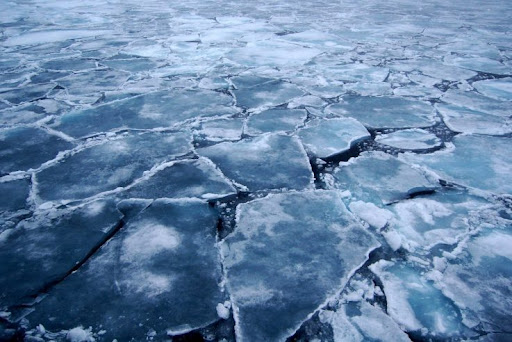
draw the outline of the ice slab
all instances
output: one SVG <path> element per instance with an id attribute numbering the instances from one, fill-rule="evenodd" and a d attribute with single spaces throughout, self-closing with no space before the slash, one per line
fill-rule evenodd
<path id="1" fill-rule="evenodd" d="M 70 271 L 117 226 L 122 215 L 117 210 L 114 201 L 98 201 L 93 202 L 73 211 L 65 210 L 57 210 L 53 212 L 36 215 L 21 223 L 17 227 L 3 232 L 0 239 L 0 257 L 2 261 L 0 265 L 0 272 L 9 277 L 0 277 L 0 306 L 8 306 L 16 304 L 22 304 L 24 296 L 35 295 L 47 285 L 59 280 Z"/>
<path id="2" fill-rule="evenodd" d="M 106 91 L 114 91 L 120 89 L 129 78 L 130 74 L 124 71 L 112 70 L 92 70 L 74 74 L 61 78 L 56 81 L 59 85 L 65 88 L 67 92 L 66 95 L 84 95 L 99 94 Z"/>
<path id="3" fill-rule="evenodd" d="M 401 149 L 412 150 L 425 150 L 439 147 L 442 145 L 442 141 L 437 136 L 422 129 L 406 129 L 387 134 L 383 134 L 376 136 L 375 141 L 381 144 Z"/>
<path id="4" fill-rule="evenodd" d="M 216 246 L 216 234 L 217 214 L 203 201 L 189 199 L 177 201 L 167 200 L 157 200 L 137 216 L 129 220 L 127 224 L 83 266 L 64 281 L 53 288 L 45 299 L 35 307 L 35 311 L 27 317 L 33 327 L 39 324 L 52 331 L 71 328 L 80 325 L 92 327 L 94 331 L 105 330 L 101 340 L 138 341 L 144 340 L 151 331 L 154 338 L 163 340 L 167 334 L 179 334 L 208 325 L 218 319 L 216 305 L 224 302 L 225 298 L 219 287 L 221 272 L 219 255 Z"/>
<path id="5" fill-rule="evenodd" d="M 287 189 L 303 189 L 309 187 L 313 181 L 313 176 L 307 155 L 297 138 L 278 134 L 266 134 L 262 136 L 237 142 L 226 142 L 211 146 L 197 149 L 197 153 L 210 159 L 216 164 L 227 177 L 247 187 L 251 191 L 286 188 Z"/>
<path id="6" fill-rule="evenodd" d="M 386 296 L 388 314 L 407 332 L 421 332 L 421 334 L 439 338 L 463 338 L 465 330 L 459 309 L 430 281 L 421 276 L 422 271 L 402 262 L 396 262 L 381 260 L 368 268 L 379 277 L 384 286 L 383 290 Z"/>
<path id="7" fill-rule="evenodd" d="M 417 164 L 428 167 L 434 171 L 442 178 L 462 185 L 499 193 L 512 193 L 512 175 L 510 172 L 512 165 L 512 153 L 510 149 L 510 138 L 504 137 L 496 137 L 469 135 L 463 135 L 454 137 L 453 142 L 454 148 L 446 151 L 439 151 L 435 153 L 427 155 L 420 155 L 404 154 L 404 159 Z"/>
<path id="8" fill-rule="evenodd" d="M 479 81 L 473 83 L 474 88 L 484 95 L 489 97 L 494 98 L 499 100 L 512 101 L 512 78 L 504 78 L 502 79 L 495 79 Z M 512 74 L 512 67 L 510 71 Z"/>
<path id="9" fill-rule="evenodd" d="M 428 250 L 438 244 L 454 245 L 471 232 L 481 227 L 484 221 L 478 217 L 478 212 L 483 212 L 490 204 L 481 198 L 475 197 L 459 191 L 451 191 L 449 192 L 438 192 L 425 197 L 419 197 L 395 204 L 387 208 L 394 213 L 393 219 L 389 221 L 389 226 L 397 231 L 402 237 L 402 246 L 411 251 Z"/>
<path id="10" fill-rule="evenodd" d="M 121 194 L 122 197 L 135 198 L 190 198 L 194 197 L 207 199 L 220 198 L 236 194 L 236 190 L 231 183 L 215 166 L 212 162 L 205 158 L 201 158 L 196 160 L 187 160 L 172 162 L 164 166 L 154 175 L 149 178 L 138 183 Z"/>
<path id="11" fill-rule="evenodd" d="M 466 80 L 477 75 L 477 73 L 473 71 L 451 65 L 445 64 L 437 60 L 425 58 L 416 58 L 418 57 L 408 60 L 404 60 L 394 61 L 385 65 L 395 70 L 407 72 L 413 75 L 417 73 L 428 76 L 434 79 L 434 84 L 442 80 L 453 81 L 457 81 Z M 431 86 L 433 84 L 425 84 Z M 418 82 L 421 83 L 425 82 Z"/>
<path id="12" fill-rule="evenodd" d="M 139 57 L 141 58 L 134 58 L 134 56 L 128 56 L 116 56 L 119 58 L 111 58 L 101 62 L 104 64 L 112 68 L 125 71 L 132 72 L 132 73 L 143 72 L 154 68 L 158 65 L 149 58 Z"/>
<path id="13" fill-rule="evenodd" d="M 450 89 L 444 93 L 442 100 L 450 104 L 460 107 L 468 108 L 473 110 L 506 117 L 510 117 L 510 103 L 507 101 L 502 101 L 490 98 L 473 91 L 464 91 Z"/>
<path id="14" fill-rule="evenodd" d="M 353 118 L 338 118 L 327 120 L 314 120 L 307 123 L 305 127 L 299 130 L 298 135 L 305 146 L 307 151 L 319 158 L 327 158 L 347 151 L 357 142 L 370 138 L 370 134 L 362 124 Z"/>
<path id="15" fill-rule="evenodd" d="M 12 104 L 19 104 L 32 101 L 43 98 L 53 89 L 55 88 L 55 84 L 51 83 L 46 83 L 42 84 L 31 84 L 23 86 L 18 87 L 8 91 L 0 93 L 0 98 L 7 101 Z"/>
<path id="16" fill-rule="evenodd" d="M 429 180 L 423 172 L 403 162 L 396 158 L 381 152 L 365 152 L 358 157 L 342 163 L 333 173 L 334 181 L 331 186 L 337 189 L 350 191 L 353 198 L 376 204 L 378 206 L 398 201 L 418 192 L 431 191 L 439 187 L 439 185 Z"/>
<path id="17" fill-rule="evenodd" d="M 465 68 L 471 70 L 494 74 L 505 75 L 510 75 L 512 72 L 511 68 L 503 64 L 497 60 L 485 57 L 453 57 L 449 58 L 445 58 L 445 62 L 461 68 Z"/>
<path id="18" fill-rule="evenodd" d="M 246 124 L 247 128 L 244 132 L 250 135 L 256 135 L 268 132 L 288 132 L 296 130 L 298 126 L 303 124 L 307 117 L 307 112 L 302 109 L 287 109 L 277 108 L 275 109 L 271 109 L 255 114 L 251 115 L 248 119 Z"/>
<path id="19" fill-rule="evenodd" d="M 200 123 L 194 133 L 196 139 L 200 140 L 204 140 L 214 142 L 224 141 L 229 140 L 240 140 L 242 135 L 243 127 L 244 123 L 244 119 L 236 117 L 237 118 L 217 119 L 207 121 Z"/>
<path id="20" fill-rule="evenodd" d="M 14 211 L 18 210 L 23 209 L 27 206 L 27 201 L 29 193 L 30 187 L 30 182 L 26 179 L 20 179 L 7 182 L 0 183 L 0 214 L 6 211 Z"/>
<path id="21" fill-rule="evenodd" d="M 331 105 L 325 110 L 333 115 L 349 116 L 354 118 L 363 123 L 365 126 L 373 128 L 402 128 L 423 127 L 430 126 L 435 123 L 433 107 L 427 103 L 417 100 L 411 100 L 395 97 L 374 97 L 352 96 L 345 96 L 342 102 Z"/>
<path id="22" fill-rule="evenodd" d="M 242 88 L 233 90 L 236 99 L 237 105 L 246 108 L 252 108 L 252 109 L 273 107 L 284 104 L 297 97 L 304 95 L 303 91 L 295 85 L 283 81 L 278 80 L 274 81 L 256 85 L 250 88 Z"/>
<path id="23" fill-rule="evenodd" d="M 23 171 L 37 168 L 43 163 L 56 157 L 59 152 L 73 148 L 73 144 L 47 132 L 42 129 L 31 127 L 18 127 L 14 128 L 0 130 L 0 174 L 3 174 L 15 171 Z"/>
<path id="24" fill-rule="evenodd" d="M 401 330 L 396 322 L 379 308 L 366 302 L 350 303 L 344 305 L 336 311 L 323 311 L 320 313 L 322 321 L 328 323 L 332 326 L 334 335 L 334 342 L 342 342 L 349 341 L 353 342 L 374 341 L 386 341 L 409 342 L 411 341 L 407 335 Z"/>
<path id="25" fill-rule="evenodd" d="M 499 115 L 495 115 L 488 113 L 448 104 L 437 104 L 436 108 L 443 117 L 445 123 L 452 131 L 473 134 L 503 135 L 512 132 L 512 120 L 506 117 Z"/>
<path id="26" fill-rule="evenodd" d="M 130 135 L 126 135 L 116 139 L 106 141 L 100 144 L 80 151 L 68 157 L 61 162 L 41 171 L 36 174 L 38 195 L 44 200 L 66 200 L 87 198 L 101 192 L 113 190 L 119 187 L 125 187 L 156 165 L 175 157 L 190 152 L 192 148 L 190 133 L 177 132 L 168 134 L 164 133 L 153 133 Z"/>
<path id="27" fill-rule="evenodd" d="M 250 341 L 256 336 L 261 340 L 272 341 L 283 341 L 300 327 L 301 323 L 324 304 L 326 300 L 342 288 L 354 270 L 366 260 L 370 251 L 378 246 L 376 240 L 362 228 L 344 206 L 338 193 L 334 191 L 309 191 L 303 192 L 272 195 L 237 206 L 237 229 L 220 244 L 227 278 L 227 285 L 230 292 L 235 314 L 237 340 Z"/>
<path id="28" fill-rule="evenodd" d="M 205 91 L 177 90 L 173 91 L 162 91 L 115 102 L 80 111 L 76 111 L 65 114 L 60 119 L 53 127 L 71 136 L 80 137 L 102 132 L 124 128 L 132 128 L 145 129 L 161 127 L 168 127 L 181 122 L 198 117 L 232 114 L 236 111 L 230 106 L 233 98 L 224 94 L 212 91 Z"/>
<path id="29" fill-rule="evenodd" d="M 74 71 L 78 71 L 90 69 L 95 69 L 96 65 L 95 61 L 90 60 L 86 59 L 72 58 L 64 58 L 60 59 L 55 59 L 47 61 L 39 65 L 41 68 L 45 69 L 61 71 L 64 70 Z"/>
<path id="30" fill-rule="evenodd" d="M 510 265 L 512 258 L 509 247 L 512 242 L 511 225 L 510 220 L 508 226 L 503 226 L 485 231 L 470 239 L 456 259 L 448 257 L 444 261 L 447 268 L 440 273 L 434 273 L 432 278 L 436 281 L 436 284 L 446 296 L 453 300 L 461 309 L 464 319 L 464 323 L 470 327 L 480 326 L 484 331 L 505 332 L 510 332 L 512 327 L 510 319 L 510 312 L 512 305 L 510 280 L 512 276 Z"/>
<path id="31" fill-rule="evenodd" d="M 229 59 L 239 64 L 252 67 L 257 66 L 275 66 L 279 67 L 292 66 L 299 66 L 304 64 L 323 51 L 315 48 L 305 47 L 288 42 L 275 40 L 266 40 L 264 41 L 249 42 L 245 47 L 235 49 L 228 53 Z"/>

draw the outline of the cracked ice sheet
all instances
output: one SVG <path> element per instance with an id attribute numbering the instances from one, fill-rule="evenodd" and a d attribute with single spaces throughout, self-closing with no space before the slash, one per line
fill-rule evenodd
<path id="1" fill-rule="evenodd" d="M 112 200 L 102 200 L 87 204 L 75 210 L 69 210 L 63 209 L 40 213 L 21 223 L 16 227 L 2 232 L 0 236 L 0 272 L 10 277 L 0 277 L 0 306 L 18 305 L 23 303 L 26 296 L 38 294 L 45 286 L 63 277 L 111 232 L 117 225 L 122 216 Z"/>
<path id="2" fill-rule="evenodd" d="M 128 198 L 190 198 L 194 197 L 208 199 L 221 198 L 236 194 L 236 190 L 231 183 L 215 166 L 212 162 L 205 158 L 201 158 L 197 160 L 185 160 L 168 163 L 158 167 L 158 171 L 148 179 L 143 180 L 139 182 L 132 187 L 120 194 L 121 197 Z"/>
<path id="3" fill-rule="evenodd" d="M 348 162 L 342 162 L 333 172 L 329 187 L 341 190 L 349 190 L 353 198 L 373 203 L 379 206 L 389 204 L 404 199 L 417 192 L 432 191 L 439 188 L 439 184 L 427 177 L 424 172 L 405 163 L 396 158 L 381 152 L 364 152 L 359 157 L 350 159 Z"/>
<path id="4" fill-rule="evenodd" d="M 220 261 L 216 243 L 215 229 L 218 215 L 203 201 L 189 199 L 185 200 L 156 200 L 149 207 L 133 218 L 81 268 L 51 290 L 46 298 L 35 307 L 35 311 L 27 317 L 33 327 L 39 324 L 52 331 L 71 328 L 80 325 L 93 327 L 93 331 L 106 330 L 101 340 L 138 341 L 145 340 L 147 334 L 155 330 L 157 339 L 163 339 L 168 334 L 182 333 L 210 324 L 218 319 L 216 305 L 224 302 L 225 298 L 219 287 L 221 275 Z"/>
<path id="5" fill-rule="evenodd" d="M 86 110 L 69 112 L 61 117 L 52 127 L 74 137 L 82 137 L 96 133 L 117 130 L 124 128 L 151 129 L 161 127 L 169 127 L 184 121 L 200 117 L 220 116 L 229 114 L 233 114 L 237 111 L 231 107 L 232 98 L 227 95 L 213 91 L 201 90 L 197 91 L 185 90 L 173 90 L 156 92 L 91 108 Z"/>
<path id="6" fill-rule="evenodd" d="M 375 137 L 375 141 L 382 144 L 401 149 L 412 150 L 422 150 L 435 148 L 442 146 L 442 141 L 433 134 L 421 129 L 408 129 L 406 130 L 402 130 L 387 134 L 381 134 Z"/>
<path id="7" fill-rule="evenodd" d="M 400 158 L 409 162 L 424 166 L 434 171 L 443 179 L 463 185 L 483 190 L 504 194 L 508 194 L 512 193 L 512 175 L 510 171 L 512 167 L 512 153 L 510 147 L 510 138 L 506 137 L 496 137 L 469 135 L 460 135 L 453 138 L 453 147 L 450 149 L 436 152 L 432 154 L 414 154 L 407 153 L 399 156 Z"/>
<path id="8" fill-rule="evenodd" d="M 412 100 L 396 97 L 375 97 L 353 96 L 345 96 L 342 102 L 331 105 L 326 108 L 326 111 L 334 115 L 347 116 L 353 117 L 368 127 L 375 128 L 401 128 L 424 127 L 433 125 L 436 121 L 433 107 L 427 103 L 417 100 Z"/>
<path id="9" fill-rule="evenodd" d="M 308 122 L 305 127 L 299 130 L 298 135 L 305 146 L 306 150 L 319 158 L 328 158 L 340 153 L 346 152 L 355 144 L 360 141 L 365 140 L 370 138 L 370 134 L 360 122 L 351 118 L 337 118 L 328 120 L 317 120 Z"/>
<path id="10" fill-rule="evenodd" d="M 102 192 L 114 190 L 119 187 L 124 187 L 143 175 L 144 172 L 163 162 L 168 161 L 174 157 L 186 154 L 192 150 L 190 134 L 185 132 L 178 132 L 174 133 L 153 133 L 126 135 L 110 140 L 106 140 L 97 145 L 83 149 L 68 156 L 58 163 L 52 165 L 36 173 L 37 195 L 44 201 L 83 199 Z"/>
<path id="11" fill-rule="evenodd" d="M 454 255 L 446 254 L 440 263 L 443 267 L 438 270 L 431 271 L 429 278 L 433 279 L 437 287 L 441 289 L 443 293 L 461 308 L 464 324 L 470 327 L 475 327 L 479 324 L 483 324 L 482 328 L 486 331 L 503 332 L 511 332 L 512 324 L 510 320 L 510 313 L 512 309 L 512 288 L 510 281 L 512 274 L 510 266 L 512 259 L 510 248 L 512 241 L 512 221 L 502 225 L 498 224 L 498 228 L 486 230 L 471 238 L 460 249 L 460 253 Z"/>
<path id="12" fill-rule="evenodd" d="M 313 176 L 307 155 L 297 138 L 279 134 L 266 134 L 261 136 L 236 142 L 226 142 L 196 150 L 198 154 L 212 160 L 227 177 L 252 191 L 271 189 L 293 189 L 298 190 L 311 187 L 313 182 Z"/>
<path id="13" fill-rule="evenodd" d="M 379 246 L 375 239 L 361 227 L 345 207 L 336 191 L 309 191 L 272 195 L 238 206 L 236 231 L 220 244 L 227 278 L 227 282 L 234 308 L 237 338 L 242 341 L 248 341 L 257 336 L 260 340 L 282 341 L 295 332 L 303 322 L 307 319 L 331 297 L 341 290 L 351 275 L 368 257 L 369 252 Z"/>

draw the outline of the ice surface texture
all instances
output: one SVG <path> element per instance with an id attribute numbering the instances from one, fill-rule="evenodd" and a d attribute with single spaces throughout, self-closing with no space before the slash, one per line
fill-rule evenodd
<path id="1" fill-rule="evenodd" d="M 511 2 L 496 0 L 411 1 L 265 1 L 185 0 L 181 1 L 17 0 L 0 3 L 0 341 L 158 341 L 162 340 L 251 341 L 502 341 L 511 339 L 510 234 L 512 215 L 512 75 Z"/>

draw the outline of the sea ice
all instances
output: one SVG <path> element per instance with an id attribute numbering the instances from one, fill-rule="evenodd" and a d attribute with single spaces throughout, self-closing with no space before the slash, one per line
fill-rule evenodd
<path id="1" fill-rule="evenodd" d="M 334 182 L 331 186 L 337 189 L 350 191 L 354 199 L 361 200 L 373 203 L 379 206 L 402 200 L 415 193 L 434 190 L 440 186 L 428 179 L 424 173 L 392 156 L 381 152 L 365 152 L 358 157 L 345 162 L 340 163 L 340 166 L 333 172 Z"/>
<path id="2" fill-rule="evenodd" d="M 498 193 L 506 193 L 510 194 L 512 191 L 512 175 L 510 172 L 512 165 L 512 155 L 510 147 L 510 138 L 504 137 L 497 137 L 470 135 L 462 135 L 454 137 L 453 142 L 454 148 L 447 150 L 439 151 L 432 154 L 404 154 L 403 159 L 429 168 L 436 172 L 443 179 L 467 186 Z"/>
<path id="3" fill-rule="evenodd" d="M 298 135 L 304 144 L 307 151 L 319 158 L 328 158 L 340 153 L 348 151 L 355 143 L 370 138 L 370 134 L 362 124 L 353 118 L 337 118 L 328 120 L 316 120 L 308 122 L 305 127 L 299 130 Z"/>
<path id="4" fill-rule="evenodd" d="M 225 142 L 211 146 L 197 149 L 197 153 L 210 159 L 218 166 L 227 177 L 247 187 L 251 191 L 270 189 L 303 189 L 309 187 L 313 181 L 313 176 L 307 155 L 297 138 L 278 134 L 266 134 L 258 137 L 237 142 Z"/>
<path id="5" fill-rule="evenodd" d="M 325 110 L 335 115 L 348 116 L 352 117 L 363 123 L 365 126 L 373 128 L 401 128 L 424 127 L 433 125 L 435 122 L 433 107 L 424 102 L 416 100 L 410 100 L 397 97 L 374 97 L 352 96 L 345 96 L 342 102 L 331 105 Z"/>
<path id="6" fill-rule="evenodd" d="M 256 135 L 268 132 L 288 132 L 296 130 L 298 126 L 303 124 L 307 117 L 307 112 L 302 109 L 290 109 L 276 108 L 274 109 L 270 109 L 259 113 L 253 114 L 249 117 L 246 124 L 247 128 L 244 132 L 250 135 Z"/>
<path id="7" fill-rule="evenodd" d="M 452 131 L 473 134 L 503 135 L 512 132 L 512 120 L 504 116 L 488 113 L 448 104 L 437 104 L 436 108 L 443 117 L 444 122 Z"/>
<path id="8" fill-rule="evenodd" d="M 47 132 L 42 129 L 31 127 L 19 127 L 0 130 L 0 174 L 4 174 L 15 171 L 24 171 L 37 168 L 43 163 L 56 157 L 59 152 L 73 148 L 73 144 Z"/>
<path id="9" fill-rule="evenodd" d="M 208 325 L 218 319 L 216 305 L 226 300 L 220 289 L 221 269 L 218 251 L 215 246 L 217 214 L 203 201 L 189 199 L 185 200 L 157 200 L 130 221 L 82 267 L 53 288 L 46 297 L 27 318 L 34 325 L 43 324 L 47 329 L 56 331 L 82 325 L 92 327 L 94 331 L 105 330 L 101 340 L 138 341 L 145 340 L 148 331 L 155 331 L 158 339 L 164 339 L 167 334 L 179 334 Z"/>
<path id="10" fill-rule="evenodd" d="M 0 306 L 20 305 L 27 300 L 26 296 L 35 295 L 53 282 L 60 280 L 80 262 L 84 259 L 93 248 L 99 245 L 106 236 L 118 225 L 121 215 L 112 200 L 89 203 L 75 210 L 58 210 L 48 213 L 42 213 L 22 222 L 16 227 L 4 232 L 4 238 L 0 239 L 0 272 L 10 277 L 0 277 Z"/>
<path id="11" fill-rule="evenodd" d="M 195 138 L 199 140 L 203 140 L 215 142 L 230 140 L 232 141 L 241 139 L 243 129 L 244 119 L 236 117 L 237 118 L 230 118 L 216 119 L 203 122 L 199 124 L 197 128 L 194 132 Z"/>
<path id="12" fill-rule="evenodd" d="M 473 83 L 473 87 L 481 93 L 489 97 L 494 98 L 499 100 L 512 101 L 512 78 L 504 78 L 502 79 L 495 79 L 480 81 Z M 512 73 L 512 68 L 509 72 Z"/>
<path id="13" fill-rule="evenodd" d="M 220 198 L 236 194 L 236 190 L 231 183 L 210 161 L 205 158 L 201 158 L 196 160 L 185 160 L 173 162 L 161 167 L 161 169 L 148 179 L 138 183 L 121 194 L 122 197 L 137 198 L 189 198 L 193 197 L 210 199 L 213 198 Z"/>
<path id="14" fill-rule="evenodd" d="M 407 130 L 402 130 L 391 133 L 378 135 L 375 139 L 376 142 L 389 146 L 401 149 L 410 150 L 425 150 L 439 147 L 442 145 L 442 141 L 433 134 L 421 129 L 405 129 Z"/>
<path id="15" fill-rule="evenodd" d="M 190 133 L 179 132 L 175 133 L 153 133 L 126 135 L 82 150 L 66 158 L 59 163 L 42 170 L 36 174 L 37 184 L 37 193 L 42 200 L 66 200 L 87 198 L 101 192 L 107 191 L 126 186 L 143 175 L 144 172 L 165 161 L 169 161 L 174 156 L 184 155 L 192 150 Z"/>
<path id="16" fill-rule="evenodd" d="M 374 238 L 361 227 L 345 207 L 336 191 L 309 191 L 272 195 L 238 206 L 236 231 L 221 243 L 221 247 L 227 279 L 227 286 L 230 292 L 235 314 L 237 338 L 241 341 L 251 341 L 256 335 L 260 340 L 273 341 L 283 341 L 294 333 L 309 316 L 323 305 L 332 296 L 342 289 L 352 272 L 366 260 L 370 251 L 378 246 Z"/>
<path id="17" fill-rule="evenodd" d="M 303 91 L 295 85 L 293 84 L 278 80 L 275 81 L 259 84 L 249 88 L 242 88 L 233 90 L 236 99 L 237 105 L 245 108 L 252 109 L 273 107 L 284 104 L 297 97 L 304 95 Z"/>

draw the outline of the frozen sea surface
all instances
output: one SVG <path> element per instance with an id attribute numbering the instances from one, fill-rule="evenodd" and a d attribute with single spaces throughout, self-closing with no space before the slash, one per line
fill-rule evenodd
<path id="1" fill-rule="evenodd" d="M 512 278 L 512 2 L 496 0 L 412 1 L 220 1 L 13 0 L 0 3 L 0 341 L 223 341 L 313 341 L 317 342 L 388 341 L 512 341 Z"/>

